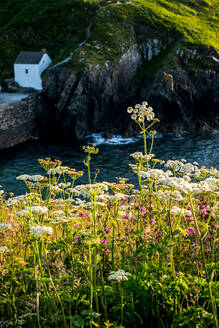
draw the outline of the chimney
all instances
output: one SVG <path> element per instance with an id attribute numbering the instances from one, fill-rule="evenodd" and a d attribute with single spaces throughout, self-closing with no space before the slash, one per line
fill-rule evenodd
<path id="1" fill-rule="evenodd" d="M 46 48 L 42 48 L 41 51 L 43 54 L 46 54 L 47 52 Z"/>

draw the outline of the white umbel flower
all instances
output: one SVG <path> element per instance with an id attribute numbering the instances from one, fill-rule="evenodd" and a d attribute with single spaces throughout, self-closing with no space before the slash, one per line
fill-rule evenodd
<path id="1" fill-rule="evenodd" d="M 11 229 L 11 224 L 0 223 L 0 231 L 7 230 L 7 229 Z"/>
<path id="2" fill-rule="evenodd" d="M 27 180 L 30 178 L 30 175 L 24 174 L 22 175 L 20 175 L 16 177 L 16 180 L 26 181 Z"/>
<path id="3" fill-rule="evenodd" d="M 128 198 L 128 195 L 120 193 L 116 193 L 116 194 L 111 197 L 110 196 L 110 201 L 117 200 L 123 200 Z"/>
<path id="4" fill-rule="evenodd" d="M 29 176 L 29 180 L 36 182 L 41 181 L 45 179 L 45 177 L 41 175 L 31 175 L 33 176 Z"/>
<path id="5" fill-rule="evenodd" d="M 11 206 L 17 204 L 19 202 L 23 201 L 25 199 L 26 195 L 21 195 L 13 198 L 9 198 L 6 202 L 6 205 L 9 206 Z"/>
<path id="6" fill-rule="evenodd" d="M 190 216 L 192 215 L 191 211 L 181 208 L 177 207 L 178 206 L 173 206 L 171 209 L 171 214 L 175 215 L 179 215 L 180 214 Z"/>
<path id="7" fill-rule="evenodd" d="M 57 168 L 52 168 L 47 171 L 47 174 L 50 175 L 55 175 L 56 174 L 60 175 L 64 172 L 63 171 L 60 167 L 55 167 Z"/>
<path id="8" fill-rule="evenodd" d="M 44 226 L 37 225 L 35 226 L 31 226 L 30 231 L 33 234 L 37 236 L 42 236 L 44 233 L 49 234 L 51 235 L 53 231 L 52 227 Z"/>
<path id="9" fill-rule="evenodd" d="M 118 271 L 114 271 L 110 272 L 110 275 L 108 276 L 108 280 L 112 281 L 110 280 L 112 280 L 120 282 L 123 281 L 127 281 L 129 276 L 131 275 L 130 273 L 123 271 L 125 270 L 119 269 Z"/>
<path id="10" fill-rule="evenodd" d="M 44 206 L 32 206 L 31 208 L 29 207 L 26 208 L 22 211 L 25 212 L 29 213 L 32 212 L 34 214 L 46 215 L 48 212 L 48 208 Z"/>
<path id="11" fill-rule="evenodd" d="M 58 187 L 64 189 L 64 188 L 68 188 L 71 184 L 70 182 L 64 183 L 62 182 L 58 184 Z"/>
<path id="12" fill-rule="evenodd" d="M 8 247 L 7 246 L 3 246 L 1 247 L 0 248 L 0 254 L 2 254 L 9 251 Z"/>

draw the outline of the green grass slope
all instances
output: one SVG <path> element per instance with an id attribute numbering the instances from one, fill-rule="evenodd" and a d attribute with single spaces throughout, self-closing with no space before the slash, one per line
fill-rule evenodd
<path id="1" fill-rule="evenodd" d="M 76 50 L 71 63 L 72 67 L 80 68 L 85 64 L 101 64 L 108 60 L 117 60 L 124 50 L 138 40 L 134 40 L 133 24 L 144 24 L 152 27 L 160 36 L 165 38 L 167 34 L 171 35 L 176 39 L 181 40 L 185 46 L 194 47 L 213 47 L 219 51 L 219 41 L 217 36 L 219 32 L 219 4 L 217 0 L 122 0 L 118 1 L 112 0 L 107 1 L 99 0 L 28 0 L 0 0 L 0 80 L 13 75 L 13 62 L 20 51 L 33 51 L 47 48 L 49 54 L 55 63 L 67 57 L 72 51 Z M 86 40 L 85 44 L 78 48 L 79 44 Z"/>

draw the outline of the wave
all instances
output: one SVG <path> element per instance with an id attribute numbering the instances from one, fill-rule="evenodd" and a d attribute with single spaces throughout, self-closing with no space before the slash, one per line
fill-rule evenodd
<path id="1" fill-rule="evenodd" d="M 103 137 L 101 133 L 94 133 L 85 137 L 88 139 L 88 144 L 102 145 L 125 145 L 135 143 L 139 141 L 139 139 L 143 138 L 143 136 L 131 137 L 124 138 L 122 135 L 112 135 L 111 137 L 107 138 Z M 159 133 L 155 135 L 155 138 L 160 138 L 164 136 L 160 133 Z"/>
<path id="2" fill-rule="evenodd" d="M 99 145 L 103 144 L 110 145 L 124 145 L 137 142 L 139 140 L 139 136 L 137 137 L 125 138 L 120 135 L 112 135 L 112 136 L 108 138 L 104 138 L 101 133 L 94 133 L 86 137 L 89 141 L 88 140 L 88 144 L 94 144 Z"/>

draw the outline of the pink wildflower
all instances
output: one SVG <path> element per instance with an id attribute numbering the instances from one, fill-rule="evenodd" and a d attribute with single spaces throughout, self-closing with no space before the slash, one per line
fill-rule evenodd
<path id="1" fill-rule="evenodd" d="M 154 218 L 151 220 L 151 224 L 154 225 L 156 222 Z"/>
<path id="2" fill-rule="evenodd" d="M 101 250 L 103 252 L 106 254 L 112 253 L 111 252 L 111 250 L 106 247 L 102 247 Z"/>
<path id="3" fill-rule="evenodd" d="M 80 209 L 77 213 L 77 215 L 80 215 L 80 217 L 83 213 Z"/>
<path id="4" fill-rule="evenodd" d="M 196 229 L 195 229 L 191 227 L 187 230 L 187 231 L 189 235 L 193 235 L 192 234 L 196 235 Z"/>

